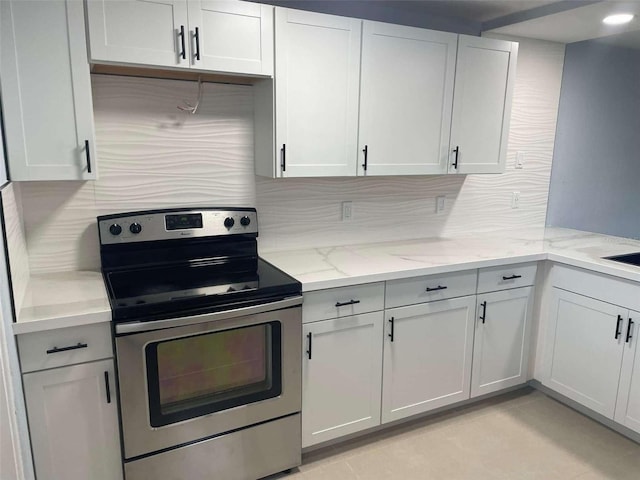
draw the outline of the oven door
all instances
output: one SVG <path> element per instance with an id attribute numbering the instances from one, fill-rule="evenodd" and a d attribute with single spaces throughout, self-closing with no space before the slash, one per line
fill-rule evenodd
<path id="1" fill-rule="evenodd" d="M 125 460 L 300 412 L 301 406 L 301 310 L 299 298 L 241 310 L 152 322 L 116 325 L 116 345 L 123 438 Z M 282 307 L 297 303 L 294 307 Z"/>

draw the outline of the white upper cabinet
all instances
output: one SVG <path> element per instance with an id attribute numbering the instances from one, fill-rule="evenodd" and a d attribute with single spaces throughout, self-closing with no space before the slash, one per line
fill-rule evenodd
<path id="1" fill-rule="evenodd" d="M 274 85 L 266 81 L 254 88 L 256 129 L 256 174 L 271 177 L 300 177 L 439 174 L 454 173 L 499 173 L 504 172 L 518 43 L 416 28 L 279 8 L 275 11 L 275 58 Z"/>
<path id="2" fill-rule="evenodd" d="M 363 26 L 361 91 L 358 175 L 386 175 L 443 174 L 447 172 L 451 115 L 456 56 L 457 34 L 365 21 Z"/>
<path id="3" fill-rule="evenodd" d="M 449 171 L 453 173 L 503 173 L 505 168 L 507 146 L 518 44 L 513 42 L 460 35 L 458 42 L 458 47 L 451 135 L 451 158 Z"/>
<path id="4" fill-rule="evenodd" d="M 287 9 L 276 8 L 275 95 L 275 119 L 276 176 L 288 177 L 355 176 L 356 172 L 358 113 L 358 101 L 360 66 L 361 20 Z"/>
<path id="5" fill-rule="evenodd" d="M 186 0 L 87 0 L 87 12 L 91 62 L 127 63 L 189 68 L 189 38 Z"/>
<path id="6" fill-rule="evenodd" d="M 189 0 L 188 6 L 191 64 L 198 69 L 233 72 L 269 76 L 273 74 L 273 7 L 254 3 L 229 0 Z"/>
<path id="7" fill-rule="evenodd" d="M 273 68 L 273 7 L 234 0 L 87 0 L 91 62 L 98 63 L 129 64 L 175 68 L 192 68 L 202 70 L 242 74 L 271 75 Z"/>
<path id="8" fill-rule="evenodd" d="M 84 7 L 82 2 L 69 0 L 46 1 L 0 1 L 1 35 L 0 75 L 2 81 L 4 116 L 9 173 L 12 181 L 37 180 L 86 180 L 96 178 L 96 162 L 91 87 L 85 35 Z"/>

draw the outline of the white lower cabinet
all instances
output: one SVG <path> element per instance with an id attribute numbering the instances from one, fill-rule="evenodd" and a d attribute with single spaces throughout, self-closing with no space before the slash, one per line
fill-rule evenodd
<path id="1" fill-rule="evenodd" d="M 122 470 L 118 426 L 117 401 L 113 359 L 98 361 L 24 374 L 23 378 L 29 425 L 37 480 L 117 480 L 122 478 Z"/>
<path id="2" fill-rule="evenodd" d="M 527 373 L 529 346 L 529 334 L 533 297 L 533 287 L 524 287 L 479 295 L 477 300 L 478 312 L 475 332 L 471 390 L 471 398 L 527 382 Z"/>
<path id="3" fill-rule="evenodd" d="M 628 311 L 624 308 L 560 289 L 554 287 L 552 296 L 547 343 L 546 363 L 547 377 L 545 384 L 554 390 L 602 415 L 613 419 L 615 411 L 626 336 L 624 330 L 628 320 Z"/>
<path id="4" fill-rule="evenodd" d="M 380 395 L 381 385 L 383 312 L 375 312 L 336 319 L 308 323 L 303 326 L 303 341 L 302 446 L 306 447 L 375 426 L 380 424 Z"/>
<path id="5" fill-rule="evenodd" d="M 615 414 L 615 421 L 639 433 L 640 433 L 640 347 L 638 347 L 638 337 L 640 321 L 640 312 L 630 311 L 627 326 L 623 332 L 625 339 L 623 362 L 620 381 Z"/>
<path id="6" fill-rule="evenodd" d="M 382 423 L 389 422 L 470 398 L 470 385 L 476 296 L 457 298 L 385 310 L 386 322 L 384 344 L 382 406 Z"/>

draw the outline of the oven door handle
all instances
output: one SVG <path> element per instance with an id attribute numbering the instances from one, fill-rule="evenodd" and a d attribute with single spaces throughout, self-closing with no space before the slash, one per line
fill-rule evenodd
<path id="1" fill-rule="evenodd" d="M 115 329 L 116 335 L 123 335 L 191 325 L 216 321 L 257 314 L 302 305 L 303 296 L 295 296 L 279 301 L 224 311 L 171 319 L 152 321 L 141 321 L 128 323 L 116 324 Z"/>

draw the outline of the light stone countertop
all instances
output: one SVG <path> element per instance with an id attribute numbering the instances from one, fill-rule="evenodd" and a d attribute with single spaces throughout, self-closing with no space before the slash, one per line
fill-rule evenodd
<path id="1" fill-rule="evenodd" d="M 634 281 L 640 282 L 640 268 L 600 259 L 602 257 L 640 251 L 640 241 L 560 228 L 548 228 L 533 230 L 480 234 L 450 238 L 430 238 L 413 240 L 273 252 L 260 252 L 262 257 L 299 280 L 305 292 L 322 289 L 425 275 L 533 261 L 550 260 Z M 23 306 L 13 327 L 14 334 L 19 334 L 110 321 L 111 311 L 101 272 L 77 271 L 34 275 L 30 279 Z"/>
<path id="2" fill-rule="evenodd" d="M 101 272 L 89 271 L 71 271 L 66 272 L 32 275 L 29 280 L 22 307 L 18 315 L 17 322 L 13 324 L 13 331 L 16 335 L 26 333 L 111 321 L 111 309 Z"/>
<path id="3" fill-rule="evenodd" d="M 640 241 L 560 228 L 541 229 L 462 236 L 451 238 L 428 238 L 424 239 L 276 252 L 260 252 L 263 258 L 302 282 L 304 292 L 357 284 L 480 268 L 547 259 L 635 281 L 640 282 L 640 268 L 600 259 L 601 257 L 636 252 L 640 251 Z"/>

